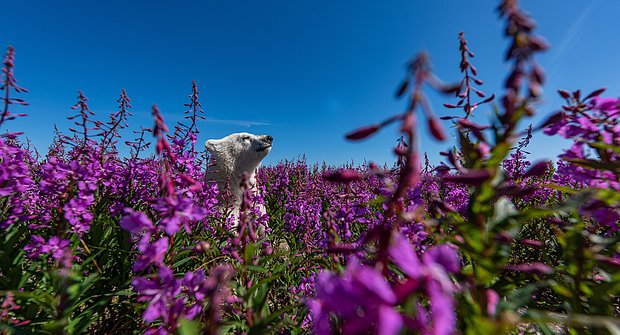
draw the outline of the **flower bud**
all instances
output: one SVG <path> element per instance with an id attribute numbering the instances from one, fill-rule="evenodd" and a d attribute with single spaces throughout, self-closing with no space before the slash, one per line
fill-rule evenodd
<path id="1" fill-rule="evenodd" d="M 436 139 L 440 141 L 444 141 L 446 140 L 446 136 L 442 125 L 436 118 L 433 117 L 428 119 L 429 128 L 431 132 L 431 133 Z"/>
<path id="2" fill-rule="evenodd" d="M 520 241 L 522 244 L 530 246 L 540 248 L 538 247 L 542 247 L 542 242 L 538 240 L 530 239 L 524 239 Z"/>
<path id="3" fill-rule="evenodd" d="M 360 128 L 356 130 L 345 135 L 346 139 L 351 140 L 360 140 L 365 138 L 375 133 L 380 127 L 380 126 L 375 124 L 375 125 L 368 126 Z"/>
<path id="4" fill-rule="evenodd" d="M 506 269 L 516 271 L 528 273 L 539 274 L 552 274 L 554 269 L 544 263 L 538 262 L 533 263 L 529 264 L 523 263 L 525 264 L 518 264 L 510 265 L 506 266 Z"/>
<path id="5" fill-rule="evenodd" d="M 326 172 L 322 174 L 323 179 L 331 182 L 344 183 L 361 180 L 363 176 L 355 170 L 347 169 L 348 170 L 330 171 Z"/>
<path id="6" fill-rule="evenodd" d="M 535 177 L 544 175 L 547 171 L 549 167 L 549 162 L 545 161 L 540 161 L 528 169 L 523 176 L 524 178 L 531 177 Z"/>
<path id="7" fill-rule="evenodd" d="M 444 177 L 444 181 L 452 182 L 462 184 L 474 186 L 480 185 L 485 181 L 491 177 L 490 171 L 486 169 L 480 169 L 478 170 L 471 170 L 465 173 L 458 175 L 448 176 Z"/>

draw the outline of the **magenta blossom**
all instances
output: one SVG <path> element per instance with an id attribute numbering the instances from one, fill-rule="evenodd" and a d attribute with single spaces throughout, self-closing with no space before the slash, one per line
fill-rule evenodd
<path id="1" fill-rule="evenodd" d="M 419 306 L 417 315 L 417 328 L 424 333 L 443 334 L 447 335 L 454 333 L 456 325 L 456 302 L 454 298 L 456 287 L 448 274 L 458 272 L 460 268 L 460 261 L 455 248 L 450 245 L 438 245 L 427 250 L 421 261 L 410 242 L 400 234 L 395 234 L 393 243 L 389 249 L 389 253 L 397 266 L 411 278 L 401 284 L 404 289 L 400 290 L 398 295 L 410 294 L 416 292 L 424 294 L 429 298 L 431 307 L 430 319 L 432 322 L 424 321 L 430 316 L 424 307 Z"/>
<path id="2" fill-rule="evenodd" d="M 173 315 L 170 312 L 170 307 L 176 305 L 176 297 L 181 293 L 181 282 L 175 279 L 171 269 L 162 266 L 159 270 L 158 277 L 152 278 L 138 277 L 132 281 L 132 285 L 139 294 L 138 301 L 148 301 L 148 306 L 143 315 L 143 319 L 147 322 L 152 322 L 159 318 L 168 323 Z"/>
<path id="3" fill-rule="evenodd" d="M 169 243 L 167 237 L 163 237 L 153 242 L 149 242 L 150 235 L 147 234 L 142 238 L 138 244 L 138 249 L 141 253 L 135 263 L 133 267 L 134 271 L 141 271 L 147 268 L 152 264 L 157 265 L 163 265 L 165 255 L 168 249 Z"/>
<path id="4" fill-rule="evenodd" d="M 152 205 L 153 209 L 157 211 L 162 217 L 158 225 L 169 235 L 176 233 L 182 225 L 188 233 L 191 231 L 190 224 L 191 223 L 201 220 L 206 216 L 206 209 L 195 205 L 193 200 L 179 193 L 176 194 L 157 199 Z"/>
<path id="5" fill-rule="evenodd" d="M 135 211 L 130 208 L 125 208 L 124 211 L 126 215 L 120 220 L 120 225 L 123 229 L 128 231 L 133 234 L 144 232 L 154 232 L 155 227 L 152 222 L 147 215 L 141 212 Z"/>
<path id="6" fill-rule="evenodd" d="M 47 242 L 43 237 L 36 235 L 31 235 L 31 242 L 24 247 L 24 251 L 26 251 L 26 256 L 31 259 L 36 259 L 42 255 L 49 254 L 53 259 L 57 261 L 59 265 L 65 268 L 68 268 L 72 266 L 73 257 L 71 248 L 69 248 L 70 244 L 70 240 L 63 240 L 56 236 L 52 236 Z"/>
<path id="7" fill-rule="evenodd" d="M 330 315 L 335 315 L 342 321 L 341 332 L 347 334 L 358 334 L 372 330 L 378 334 L 398 334 L 402 326 L 402 317 L 394 308 L 396 297 L 390 286 L 384 277 L 372 267 L 362 265 L 353 257 L 349 262 L 343 277 L 329 272 L 323 272 L 317 276 L 316 290 L 317 296 L 308 303 L 314 319 L 314 329 L 316 334 L 332 334 L 330 323 Z"/>

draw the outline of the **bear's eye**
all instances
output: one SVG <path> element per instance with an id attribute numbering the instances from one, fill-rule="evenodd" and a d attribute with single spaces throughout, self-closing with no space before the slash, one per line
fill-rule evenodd
<path id="1" fill-rule="evenodd" d="M 241 139 L 245 141 L 250 140 L 250 136 L 242 136 Z"/>

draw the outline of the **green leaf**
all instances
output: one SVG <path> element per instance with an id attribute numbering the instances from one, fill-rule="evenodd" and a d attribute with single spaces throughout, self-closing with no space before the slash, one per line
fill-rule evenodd
<path id="1" fill-rule="evenodd" d="M 498 143 L 492 150 L 490 158 L 487 161 L 486 166 L 490 168 L 499 167 L 506 157 L 511 147 L 511 143 L 505 142 Z"/>
<path id="2" fill-rule="evenodd" d="M 521 307 L 525 306 L 532 301 L 532 294 L 537 290 L 541 288 L 545 284 L 539 283 L 534 284 L 529 284 L 523 287 L 516 290 L 507 296 L 505 301 L 501 301 L 498 305 L 498 312 L 505 310 L 514 311 Z"/>
<path id="3" fill-rule="evenodd" d="M 574 158 L 562 158 L 565 160 L 573 164 L 583 167 L 593 169 L 606 171 L 610 171 L 616 174 L 616 175 L 620 174 L 620 163 L 612 162 L 603 162 L 595 160 L 590 159 Z"/>
<path id="4" fill-rule="evenodd" d="M 178 334 L 181 335 L 198 335 L 202 332 L 199 331 L 203 328 L 201 324 L 198 320 L 189 320 L 182 318 L 180 321 L 180 325 L 178 329 Z"/>
<path id="5" fill-rule="evenodd" d="M 246 264 L 251 264 L 252 257 L 254 256 L 257 249 L 259 245 L 258 243 L 248 243 L 245 245 L 244 256 L 244 260 Z"/>
<path id="6" fill-rule="evenodd" d="M 602 142 L 594 142 L 584 141 L 587 145 L 593 148 L 601 149 L 606 150 L 610 150 L 616 153 L 620 154 L 620 146 L 611 144 L 609 144 Z"/>
<path id="7" fill-rule="evenodd" d="M 189 262 L 193 261 L 195 259 L 192 257 L 184 257 L 186 258 L 182 258 L 178 261 L 173 264 L 173 268 L 176 269 Z"/>

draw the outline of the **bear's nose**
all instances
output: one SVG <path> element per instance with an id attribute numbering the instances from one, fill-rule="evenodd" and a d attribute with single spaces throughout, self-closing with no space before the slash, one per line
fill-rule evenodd
<path id="1" fill-rule="evenodd" d="M 267 142 L 272 143 L 273 139 L 273 137 L 269 135 L 265 135 L 267 136 L 264 136 L 264 138 Z"/>

